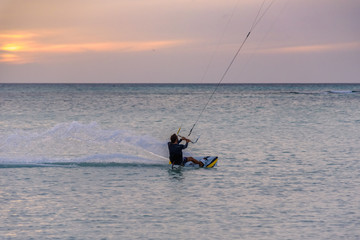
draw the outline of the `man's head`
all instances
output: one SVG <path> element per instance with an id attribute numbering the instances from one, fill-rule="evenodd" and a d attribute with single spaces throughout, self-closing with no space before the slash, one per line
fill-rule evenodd
<path id="1" fill-rule="evenodd" d="M 176 143 L 178 140 L 178 138 L 176 134 L 172 134 L 174 135 L 170 135 L 172 136 L 170 137 L 171 143 Z"/>

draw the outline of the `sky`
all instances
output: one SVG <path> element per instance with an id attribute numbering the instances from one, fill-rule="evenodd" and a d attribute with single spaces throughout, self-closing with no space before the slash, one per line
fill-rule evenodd
<path id="1" fill-rule="evenodd" d="M 250 30 L 255 18 L 260 11 L 259 20 L 222 83 L 360 83 L 360 0 L 162 0 L 0 0 L 0 83 L 218 83 L 234 55 Z"/>

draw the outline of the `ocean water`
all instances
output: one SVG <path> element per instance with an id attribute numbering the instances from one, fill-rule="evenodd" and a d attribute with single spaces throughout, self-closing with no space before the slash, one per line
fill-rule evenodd
<path id="1" fill-rule="evenodd" d="M 212 169 L 195 168 L 171 170 L 168 164 L 166 143 L 171 135 L 181 127 L 181 133 L 186 136 L 216 85 L 136 84 L 78 85 L 0 84 L 0 239 L 297 239 L 360 239 L 360 85 L 221 85 L 207 107 L 190 137 L 194 139 L 201 136 L 197 144 L 190 144 L 186 154 L 196 156 L 214 155 L 219 156 L 218 166 Z"/>

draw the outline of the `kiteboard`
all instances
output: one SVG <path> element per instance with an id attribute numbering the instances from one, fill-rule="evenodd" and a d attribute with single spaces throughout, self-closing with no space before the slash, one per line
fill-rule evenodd
<path id="1" fill-rule="evenodd" d="M 194 157 L 195 159 L 200 161 L 205 164 L 204 165 L 203 168 L 212 168 L 216 166 L 217 165 L 218 157 L 216 156 L 206 156 L 204 157 Z M 187 161 L 183 167 L 200 167 L 199 165 L 194 163 L 190 161 Z M 179 165 L 174 165 L 174 167 L 179 167 Z M 170 164 L 171 164 L 170 160 L 169 163 Z"/>

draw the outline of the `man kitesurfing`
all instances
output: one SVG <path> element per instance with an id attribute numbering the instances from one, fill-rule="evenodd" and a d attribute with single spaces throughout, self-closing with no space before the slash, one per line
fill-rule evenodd
<path id="1" fill-rule="evenodd" d="M 182 136 L 180 140 L 179 140 L 177 135 L 173 134 L 170 138 L 170 142 L 168 142 L 169 156 L 170 161 L 172 165 L 179 165 L 184 166 L 186 162 L 190 161 L 194 163 L 194 164 L 198 164 L 200 167 L 204 167 L 204 163 L 191 157 L 183 157 L 183 155 L 182 150 L 187 148 L 188 144 L 188 143 L 192 141 Z M 186 143 L 185 145 L 179 143 L 183 140 L 187 142 Z"/>
<path id="2" fill-rule="evenodd" d="M 194 142 L 182 136 L 179 142 L 178 136 L 179 132 L 181 128 L 180 128 L 177 134 L 173 134 L 170 138 L 171 142 L 168 142 L 168 145 L 170 156 L 169 156 L 171 164 L 174 166 L 175 165 L 185 166 L 186 163 L 191 162 L 197 164 L 201 167 L 211 168 L 215 166 L 217 162 L 218 158 L 217 156 L 213 157 L 209 156 L 202 158 L 200 161 L 192 157 L 183 157 L 182 149 L 187 148 L 189 142 L 196 143 L 197 140 Z M 189 132 L 188 136 L 190 136 L 193 130 L 199 121 L 202 115 L 209 104 L 219 86 L 220 86 L 240 52 L 252 32 L 276 0 L 271 0 L 271 2 L 267 5 L 266 9 L 262 11 L 262 10 L 265 5 L 266 0 L 263 1 L 259 9 L 251 27 L 250 30 L 246 36 L 228 65 L 216 86 L 207 101 Z M 185 145 L 179 144 L 183 140 L 187 141 Z"/>

